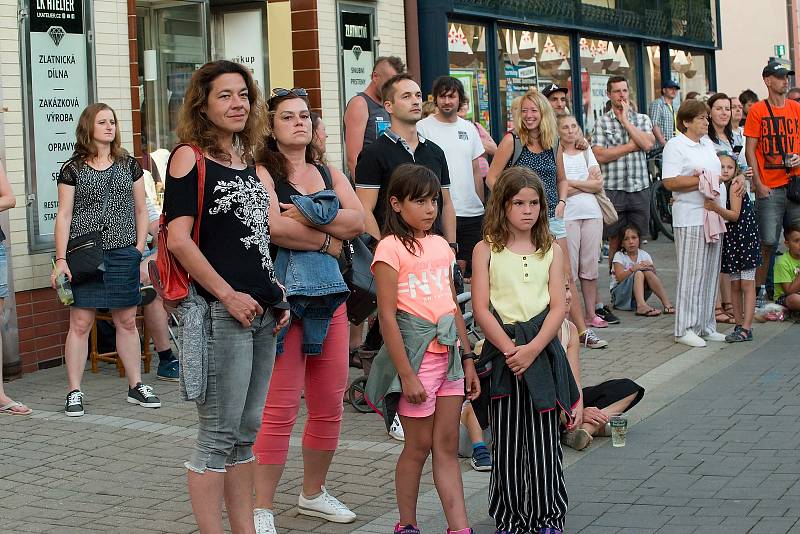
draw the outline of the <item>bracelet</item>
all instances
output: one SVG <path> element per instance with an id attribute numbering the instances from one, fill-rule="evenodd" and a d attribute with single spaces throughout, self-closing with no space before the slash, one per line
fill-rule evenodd
<path id="1" fill-rule="evenodd" d="M 474 360 L 472 361 L 477 360 L 477 356 L 474 352 L 470 351 L 470 352 L 462 354 L 461 359 L 462 362 L 469 359 Z"/>
<path id="2" fill-rule="evenodd" d="M 564 203 L 566 206 L 566 201 L 563 199 L 559 199 L 557 203 L 557 204 L 560 203 Z"/>
<path id="3" fill-rule="evenodd" d="M 60 260 L 62 260 L 66 261 L 66 258 L 64 257 L 56 257 L 54 261 L 56 262 Z"/>
<path id="4" fill-rule="evenodd" d="M 319 250 L 319 252 L 323 253 L 327 253 L 331 242 L 331 235 L 326 233 L 326 237 L 324 242 L 322 246 Z"/>

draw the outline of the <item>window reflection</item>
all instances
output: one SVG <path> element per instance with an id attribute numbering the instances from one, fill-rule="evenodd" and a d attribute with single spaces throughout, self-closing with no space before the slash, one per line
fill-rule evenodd
<path id="1" fill-rule="evenodd" d="M 670 74 L 672 79 L 678 82 L 681 88 L 674 104 L 676 109 L 679 107 L 684 95 L 694 91 L 704 95 L 709 92 L 709 78 L 708 74 L 709 60 L 706 54 L 692 52 L 679 49 L 670 49 Z"/>
<path id="2" fill-rule="evenodd" d="M 450 75 L 457 78 L 462 82 L 469 97 L 469 108 L 466 119 L 479 122 L 489 131 L 491 119 L 488 89 L 489 83 L 486 62 L 486 30 L 484 26 L 451 22 L 449 29 L 448 38 L 449 61 Z"/>
<path id="3" fill-rule="evenodd" d="M 501 28 L 498 32 L 498 44 L 501 68 L 499 84 L 505 129 L 512 129 L 511 104 L 515 97 L 522 95 L 532 87 L 541 90 L 554 83 L 559 86 L 567 88 L 572 91 L 569 36 L 558 34 Z"/>
<path id="4" fill-rule="evenodd" d="M 606 103 L 608 99 L 606 92 L 607 81 L 613 76 L 625 76 L 628 82 L 630 104 L 635 110 L 638 90 L 636 76 L 633 67 L 636 61 L 635 45 L 631 43 L 591 38 L 581 38 L 579 42 L 582 71 L 581 76 L 583 95 L 583 119 L 587 136 L 593 131 L 595 122 L 605 111 Z"/>

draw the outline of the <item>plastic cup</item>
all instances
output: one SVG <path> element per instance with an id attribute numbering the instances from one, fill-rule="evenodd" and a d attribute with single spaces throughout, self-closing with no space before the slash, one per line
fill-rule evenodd
<path id="1" fill-rule="evenodd" d="M 626 444 L 626 438 L 628 422 L 627 416 L 624 414 L 613 414 L 610 420 L 612 443 L 613 447 L 624 447 Z"/>
<path id="2" fill-rule="evenodd" d="M 63 305 L 68 306 L 74 304 L 74 296 L 71 288 L 71 284 L 64 273 L 61 273 L 56 279 L 56 289 L 59 299 Z"/>

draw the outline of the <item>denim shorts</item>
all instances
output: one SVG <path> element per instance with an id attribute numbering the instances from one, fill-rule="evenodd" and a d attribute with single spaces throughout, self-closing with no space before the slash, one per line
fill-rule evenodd
<path id="1" fill-rule="evenodd" d="M 556 240 L 566 238 L 567 236 L 566 226 L 565 222 L 563 218 L 551 217 L 553 218 L 548 218 L 548 222 L 550 231 L 554 236 Z"/>
<path id="2" fill-rule="evenodd" d="M 800 225 L 800 204 L 792 202 L 786 198 L 787 187 L 772 188 L 768 197 L 756 199 L 755 206 L 756 215 L 759 231 L 759 236 L 763 245 L 771 247 L 776 247 L 782 239 L 782 228 L 794 225 Z"/>
<path id="3" fill-rule="evenodd" d="M 260 426 L 268 388 L 275 358 L 276 339 L 272 331 L 276 321 L 268 309 L 254 319 L 250 327 L 245 328 L 229 314 L 226 308 L 218 301 L 209 302 L 210 322 L 208 337 L 208 374 L 205 402 L 196 404 L 199 422 L 197 440 L 190 460 L 184 464 L 187 469 L 201 474 L 206 471 L 225 472 L 227 466 L 252 462 L 255 458 L 252 449 Z"/>
<path id="4" fill-rule="evenodd" d="M 8 295 L 8 273 L 7 250 L 5 243 L 0 243 L 0 299 L 5 299 Z"/>

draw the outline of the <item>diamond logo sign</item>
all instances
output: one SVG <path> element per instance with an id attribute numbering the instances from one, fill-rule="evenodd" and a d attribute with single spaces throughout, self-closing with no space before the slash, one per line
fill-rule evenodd
<path id="1" fill-rule="evenodd" d="M 58 46 L 65 35 L 66 31 L 60 26 L 52 26 L 48 29 L 47 33 L 53 41 L 56 46 Z"/>
<path id="2" fill-rule="evenodd" d="M 353 46 L 352 51 L 354 55 L 356 60 L 358 60 L 363 51 L 362 47 L 358 45 L 354 45 L 356 46 Z"/>

